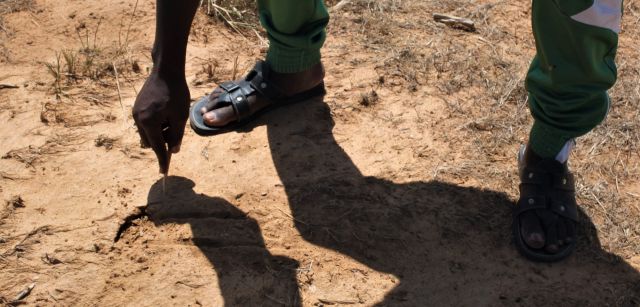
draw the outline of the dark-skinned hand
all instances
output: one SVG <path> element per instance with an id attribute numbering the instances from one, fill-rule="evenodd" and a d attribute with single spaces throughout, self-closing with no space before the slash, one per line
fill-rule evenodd
<path id="1" fill-rule="evenodd" d="M 141 144 L 143 148 L 151 147 L 157 156 L 161 173 L 166 174 L 169 168 L 170 154 L 179 152 L 189 111 L 190 94 L 185 78 L 174 79 L 162 76 L 158 73 L 152 72 L 137 97 L 133 109 L 133 115 L 141 140 Z"/>

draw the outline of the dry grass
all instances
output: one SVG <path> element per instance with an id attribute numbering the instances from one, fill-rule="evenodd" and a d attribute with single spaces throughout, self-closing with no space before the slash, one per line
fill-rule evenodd
<path id="1" fill-rule="evenodd" d="M 222 67 L 217 59 L 210 57 L 206 58 L 195 58 L 194 60 L 199 62 L 199 66 L 202 68 L 197 72 L 192 84 L 195 86 L 199 86 L 205 84 L 212 83 L 210 82 L 218 83 L 228 78 L 229 72 Z"/>
<path id="2" fill-rule="evenodd" d="M 131 26 L 137 11 L 138 1 L 130 14 L 123 17 L 126 22 L 121 22 L 117 43 L 101 45 L 101 33 L 102 18 L 81 22 L 74 28 L 77 39 L 77 47 L 57 51 L 53 61 L 43 63 L 52 79 L 51 88 L 56 100 L 42 103 L 41 122 L 48 124 L 63 124 L 67 127 L 74 127 L 91 125 L 105 121 L 113 121 L 117 118 L 106 110 L 110 103 L 117 100 L 121 95 L 120 91 L 122 86 L 128 85 L 132 87 L 134 82 L 144 76 L 139 63 L 130 50 L 130 36 Z M 123 115 L 125 123 L 127 115 L 123 109 Z M 88 107 L 99 107 L 98 111 Z"/>
<path id="3" fill-rule="evenodd" d="M 54 62 L 43 63 L 54 80 L 54 88 L 58 94 L 62 89 L 64 85 L 77 85 L 80 81 L 87 80 L 102 82 L 106 82 L 115 78 L 114 63 L 117 63 L 117 70 L 120 74 L 127 73 L 140 73 L 140 67 L 137 60 L 133 59 L 128 51 L 128 34 L 115 46 L 99 46 L 100 28 L 103 19 L 98 19 L 92 26 L 82 22 L 75 29 L 79 45 L 76 49 L 64 49 L 56 52 Z"/>
<path id="4" fill-rule="evenodd" d="M 0 0 L 0 15 L 3 15 L 21 11 L 29 10 L 34 7 L 34 0 Z"/>
<path id="5" fill-rule="evenodd" d="M 260 35 L 259 18 L 258 18 L 256 1 L 252 0 L 206 0 L 202 2 L 202 9 L 204 13 L 219 22 L 221 22 L 241 35 L 246 36 Z"/>
<path id="6" fill-rule="evenodd" d="M 253 0 L 205 0 L 201 2 L 201 8 L 202 12 L 214 20 L 222 23 L 239 34 L 246 38 L 256 38 L 261 42 L 265 41 L 265 33 L 260 25 L 258 13 L 257 1 Z M 339 0 L 327 0 L 325 2 L 328 7 L 335 5 Z M 368 1 L 372 4 L 376 1 Z M 399 2 L 399 0 L 394 0 L 394 2 Z"/>
<path id="7" fill-rule="evenodd" d="M 34 167 L 43 161 L 44 157 L 71 151 L 76 149 L 78 145 L 82 144 L 83 142 L 81 135 L 77 133 L 66 133 L 62 134 L 57 134 L 48 138 L 42 146 L 35 146 L 31 145 L 27 147 L 12 150 L 3 155 L 1 159 L 13 159 L 25 164 L 28 167 Z"/>

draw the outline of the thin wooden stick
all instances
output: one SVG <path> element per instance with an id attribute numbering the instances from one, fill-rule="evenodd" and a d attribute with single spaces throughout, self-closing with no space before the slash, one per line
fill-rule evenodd
<path id="1" fill-rule="evenodd" d="M 10 89 L 19 88 L 19 86 L 14 84 L 2 83 L 0 83 L 0 89 Z"/>
<path id="2" fill-rule="evenodd" d="M 472 20 L 444 14 L 434 13 L 432 18 L 437 22 L 443 23 L 452 27 L 461 29 L 465 31 L 471 32 L 475 32 L 476 30 L 474 22 Z"/>
<path id="3" fill-rule="evenodd" d="M 128 48 L 129 35 L 132 25 L 133 19 L 134 21 L 135 14 L 137 10 L 139 0 L 136 0 L 133 11 L 131 15 L 130 21 L 127 30 L 124 45 L 125 48 Z M 95 42 L 94 43 L 95 45 Z"/>
<path id="4" fill-rule="evenodd" d="M 351 3 L 353 1 L 349 0 L 341 0 L 341 1 L 337 3 L 337 4 L 330 8 L 330 12 L 334 12 L 339 10 L 343 8 L 345 6 Z"/>
<path id="5" fill-rule="evenodd" d="M 128 126 L 127 116 L 126 115 L 122 99 L 120 86 L 119 83 L 119 79 L 117 69 L 115 63 L 116 62 L 112 62 L 112 66 L 114 70 L 114 74 L 116 79 L 117 90 L 119 99 L 120 107 L 121 105 L 122 114 L 124 122 L 125 128 Z"/>
<path id="6" fill-rule="evenodd" d="M 32 283 L 23 290 L 15 297 L 14 302 L 20 301 L 27 297 L 31 292 L 34 288 L 36 284 L 34 283 Z"/>
<path id="7" fill-rule="evenodd" d="M 238 64 L 238 57 L 236 54 L 236 57 L 234 59 L 233 69 L 232 78 L 231 80 L 236 80 Z"/>

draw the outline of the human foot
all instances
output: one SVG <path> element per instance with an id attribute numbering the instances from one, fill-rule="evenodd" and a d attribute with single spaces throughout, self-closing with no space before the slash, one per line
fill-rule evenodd
<path id="1" fill-rule="evenodd" d="M 299 102 L 325 94 L 323 79 L 324 75 L 324 70 L 321 64 L 317 64 L 308 70 L 298 73 L 284 74 L 271 71 L 267 63 L 259 61 L 244 79 L 236 81 L 224 82 L 207 97 L 205 97 L 192 106 L 190 113 L 190 123 L 195 132 L 201 135 L 212 135 L 232 131 L 263 113 L 278 106 Z"/>
<path id="2" fill-rule="evenodd" d="M 561 163 L 552 158 L 544 160 L 527 147 L 522 149 L 519 154 L 520 178 L 520 198 L 514 210 L 514 234 L 516 241 L 516 245 L 521 253 L 532 260 L 548 262 L 558 261 L 570 255 L 575 247 L 576 237 L 577 207 L 575 196 L 575 186 L 573 175 L 569 172 L 567 163 Z"/>

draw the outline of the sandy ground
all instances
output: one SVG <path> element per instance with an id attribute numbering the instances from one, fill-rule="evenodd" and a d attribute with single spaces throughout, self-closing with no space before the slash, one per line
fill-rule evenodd
<path id="1" fill-rule="evenodd" d="M 35 284 L 30 294 L 16 304 L 47 306 L 91 305 L 104 306 L 223 306 L 375 306 L 640 306 L 640 225 L 639 87 L 637 1 L 627 1 L 620 53 L 620 82 L 612 92 L 614 106 L 607 122 L 581 141 L 571 161 L 578 174 L 581 225 L 579 248 L 570 259 L 554 265 L 530 263 L 517 254 L 510 235 L 511 207 L 517 196 L 515 153 L 530 124 L 521 79 L 533 54 L 528 2 L 478 1 L 358 1 L 334 12 L 324 53 L 328 96 L 271 112 L 240 132 L 202 139 L 188 129 L 181 154 L 174 155 L 164 194 L 153 153 L 140 147 L 129 111 L 149 69 L 155 7 L 151 0 L 111 2 L 67 0 L 4 1 L 15 8 L 0 14 L 0 83 L 18 87 L 0 89 L 0 193 L 4 201 L 0 217 L 0 303 L 10 304 L 23 289 Z M 238 32 L 201 12 L 196 19 L 188 51 L 187 74 L 193 98 L 206 94 L 219 82 L 242 74 L 263 52 L 266 44 L 251 30 Z M 474 18 L 479 30 L 473 34 L 432 22 L 433 11 Z"/>

